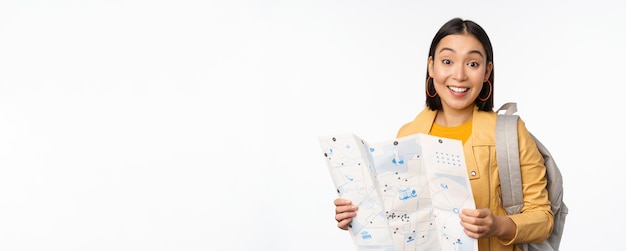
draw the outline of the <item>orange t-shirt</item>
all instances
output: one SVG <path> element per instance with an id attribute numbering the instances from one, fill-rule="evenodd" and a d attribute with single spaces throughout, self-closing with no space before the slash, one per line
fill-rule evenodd
<path id="1" fill-rule="evenodd" d="M 467 141 L 472 132 L 472 120 L 469 121 L 461 125 L 453 127 L 447 127 L 441 126 L 435 123 L 434 122 L 432 126 L 429 134 L 435 136 L 454 139 L 461 140 L 463 144 Z"/>

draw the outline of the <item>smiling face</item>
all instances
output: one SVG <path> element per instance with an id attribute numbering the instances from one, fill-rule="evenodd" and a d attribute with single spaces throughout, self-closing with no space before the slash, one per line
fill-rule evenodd
<path id="1" fill-rule="evenodd" d="M 441 104 L 444 111 L 473 111 L 474 103 L 476 99 L 481 91 L 483 84 L 488 78 L 493 66 L 491 62 L 487 62 L 486 54 L 483 46 L 480 41 L 470 34 L 452 34 L 441 39 L 434 52 L 434 56 L 429 58 L 428 65 L 429 76 L 433 79 L 434 87 L 441 100 Z"/>

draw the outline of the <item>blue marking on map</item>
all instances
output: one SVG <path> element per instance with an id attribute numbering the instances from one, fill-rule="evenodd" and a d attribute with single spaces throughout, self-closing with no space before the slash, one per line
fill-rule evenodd
<path id="1" fill-rule="evenodd" d="M 414 239 L 412 234 L 411 236 L 408 237 L 406 241 L 406 243 L 408 243 L 414 241 L 415 241 L 415 237 Z"/>
<path id="2" fill-rule="evenodd" d="M 446 178 L 452 181 L 465 187 L 468 187 L 469 185 L 463 178 L 463 177 L 454 176 L 443 174 L 438 174 L 437 176 Z"/>
<path id="3" fill-rule="evenodd" d="M 399 198 L 401 200 L 408 200 L 408 199 L 417 197 L 417 193 L 416 190 L 412 189 L 409 187 L 405 187 L 398 190 Z"/>
<path id="4" fill-rule="evenodd" d="M 377 152 L 381 151 L 384 153 L 392 153 L 396 152 L 398 154 L 388 154 L 384 157 L 382 156 L 378 156 L 375 158 L 373 160 L 375 168 L 375 172 L 379 175 L 389 172 L 396 173 L 406 173 L 408 169 L 407 161 L 416 158 L 414 157 L 422 155 L 422 150 L 421 145 L 414 141 L 410 140 L 398 140 L 399 144 L 395 146 L 393 145 L 386 145 L 381 148 L 377 149 L 371 148 L 370 149 Z"/>
<path id="5" fill-rule="evenodd" d="M 361 238 L 364 239 L 372 239 L 372 237 L 367 231 L 363 231 L 361 234 Z"/>
<path id="6" fill-rule="evenodd" d="M 396 158 L 393 158 L 392 161 L 393 164 L 396 165 L 402 165 L 404 164 L 404 160 L 402 159 L 398 160 L 400 161 L 396 160 Z"/>

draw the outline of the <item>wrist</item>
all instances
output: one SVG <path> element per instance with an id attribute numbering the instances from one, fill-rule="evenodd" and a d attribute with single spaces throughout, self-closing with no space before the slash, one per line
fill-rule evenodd
<path id="1" fill-rule="evenodd" d="M 498 222 L 497 225 L 498 226 L 497 237 L 506 242 L 507 242 L 515 238 L 517 227 L 515 223 L 510 217 L 506 216 L 497 216 L 496 218 Z"/>

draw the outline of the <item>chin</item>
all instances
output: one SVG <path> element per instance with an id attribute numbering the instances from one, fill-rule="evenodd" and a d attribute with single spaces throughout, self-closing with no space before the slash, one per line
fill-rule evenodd
<path id="1" fill-rule="evenodd" d="M 462 102 L 456 101 L 458 102 L 449 102 L 447 106 L 449 109 L 458 110 L 460 110 L 473 109 L 474 105 L 474 102 L 460 101 Z"/>

